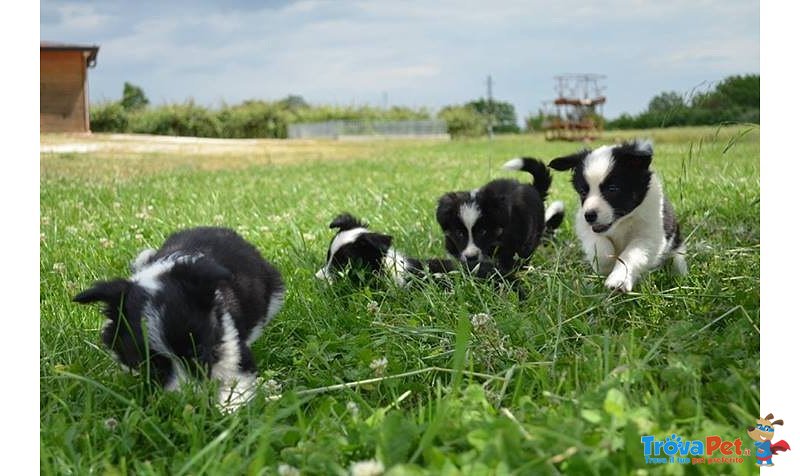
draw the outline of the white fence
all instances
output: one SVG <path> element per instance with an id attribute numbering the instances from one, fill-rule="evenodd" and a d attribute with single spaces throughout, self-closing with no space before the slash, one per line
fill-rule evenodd
<path id="1" fill-rule="evenodd" d="M 288 128 L 288 138 L 293 139 L 313 138 L 354 139 L 363 138 L 384 137 L 388 138 L 401 137 L 428 138 L 440 138 L 449 139 L 445 122 L 440 120 L 410 120 L 406 121 L 333 121 L 314 123 L 290 124 Z"/>

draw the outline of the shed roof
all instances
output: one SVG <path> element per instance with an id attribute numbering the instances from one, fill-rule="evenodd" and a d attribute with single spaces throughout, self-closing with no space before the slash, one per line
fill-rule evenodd
<path id="1" fill-rule="evenodd" d="M 40 51 L 79 51 L 87 53 L 86 62 L 87 67 L 95 67 L 97 55 L 100 47 L 96 45 L 86 45 L 66 43 L 47 41 L 40 41 Z"/>

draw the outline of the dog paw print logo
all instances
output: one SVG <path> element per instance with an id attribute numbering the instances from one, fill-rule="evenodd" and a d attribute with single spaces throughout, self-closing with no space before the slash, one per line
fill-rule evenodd
<path id="1" fill-rule="evenodd" d="M 787 441 L 781 440 L 774 443 L 772 441 L 775 432 L 774 425 L 783 425 L 783 419 L 773 420 L 773 414 L 770 413 L 762 419 L 757 420 L 757 426 L 747 428 L 747 435 L 755 441 L 757 464 L 759 466 L 773 466 L 772 457 L 780 451 L 786 451 L 791 449 Z"/>

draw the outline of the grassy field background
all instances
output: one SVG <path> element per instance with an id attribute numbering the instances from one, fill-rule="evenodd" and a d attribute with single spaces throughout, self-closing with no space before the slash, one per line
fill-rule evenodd
<path id="1" fill-rule="evenodd" d="M 686 440 L 718 435 L 752 448 L 745 431 L 759 412 L 759 128 L 733 126 L 611 133 L 591 146 L 635 136 L 655 138 L 654 167 L 663 179 L 687 237 L 689 276 L 676 278 L 661 270 L 650 275 L 629 295 L 610 295 L 584 262 L 572 226 L 577 201 L 566 174 L 555 174 L 551 198 L 566 201 L 568 217 L 550 245 L 538 249 L 523 283 L 528 297 L 457 276 L 453 292 L 423 283 L 403 290 L 385 282 L 363 288 L 341 283 L 330 287 L 314 279 L 332 233 L 326 226 L 337 213 L 348 210 L 395 238 L 395 247 L 411 255 L 440 256 L 445 253 L 434 215 L 436 200 L 443 192 L 474 188 L 499 175 L 528 180 L 527 174 L 501 172 L 499 168 L 510 156 L 531 155 L 547 160 L 579 149 L 579 144 L 545 142 L 540 136 L 499 137 L 494 140 L 341 142 L 248 141 L 231 146 L 147 147 L 147 138 L 43 136 L 42 147 L 95 141 L 110 144 L 87 153 L 43 153 L 41 159 L 41 368 L 41 472 L 45 474 L 293 474 L 347 474 L 354 462 L 377 459 L 389 474 L 649 474 L 653 472 L 750 474 L 757 471 L 752 455 L 743 464 L 716 466 L 645 466 L 640 437 L 678 435 Z M 121 371 L 99 344 L 100 311 L 69 300 L 95 280 L 127 275 L 128 263 L 142 247 L 158 247 L 168 234 L 180 228 L 208 224 L 232 227 L 253 243 L 281 270 L 289 290 L 285 307 L 253 347 L 265 383 L 257 399 L 233 415 L 220 414 L 214 406 L 212 384 L 166 394 Z M 377 378 L 381 380 L 356 386 L 325 387 Z"/>

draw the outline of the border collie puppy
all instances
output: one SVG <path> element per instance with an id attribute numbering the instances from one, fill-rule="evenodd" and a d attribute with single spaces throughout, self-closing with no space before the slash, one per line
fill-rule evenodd
<path id="1" fill-rule="evenodd" d="M 553 231 L 562 223 L 564 212 L 563 202 L 555 202 L 545 211 L 544 204 L 552 179 L 546 166 L 538 160 L 530 158 L 517 158 L 509 161 L 502 167 L 507 170 L 522 170 L 533 175 L 533 184 L 524 184 L 512 179 L 496 179 L 480 188 L 470 191 L 450 192 L 439 198 L 436 217 L 445 237 L 445 246 L 449 254 L 480 275 L 488 269 L 497 270 L 502 276 L 506 276 L 525 264 L 538 245 L 545 230 Z"/>
<path id="2" fill-rule="evenodd" d="M 283 306 L 285 289 L 279 272 L 264 259 L 256 248 L 228 228 L 199 227 L 176 232 L 168 238 L 159 250 L 147 249 L 141 252 L 131 264 L 132 274 L 130 278 L 99 282 L 73 298 L 78 303 L 103 302 L 106 320 L 101 333 L 102 340 L 123 367 L 143 372 L 167 390 L 174 390 L 191 377 L 207 376 L 220 381 L 219 403 L 223 410 L 233 410 L 253 396 L 257 370 L 249 347 L 260 335 L 263 328 Z"/>
<path id="3" fill-rule="evenodd" d="M 600 147 L 594 150 L 585 150 L 569 156 L 554 159 L 548 166 L 556 170 L 572 170 L 572 183 L 579 196 L 581 204 L 576 216 L 575 228 L 586 257 L 597 273 L 607 276 L 605 287 L 629 293 L 643 273 L 659 266 L 670 256 L 675 273 L 682 275 L 687 273 L 685 250 L 674 210 L 663 191 L 661 181 L 650 169 L 653 153 L 652 142 L 636 140 L 617 145 Z"/>
<path id="4" fill-rule="evenodd" d="M 404 256 L 392 247 L 392 236 L 369 231 L 367 225 L 348 213 L 338 215 L 328 227 L 339 230 L 330 243 L 327 254 L 326 263 L 315 275 L 318 279 L 324 279 L 331 283 L 337 274 L 361 270 L 374 275 L 386 274 L 399 286 L 405 286 L 411 276 L 423 276 L 429 273 L 435 276 L 457 270 L 457 266 L 448 260 L 438 259 L 421 260 Z"/>

